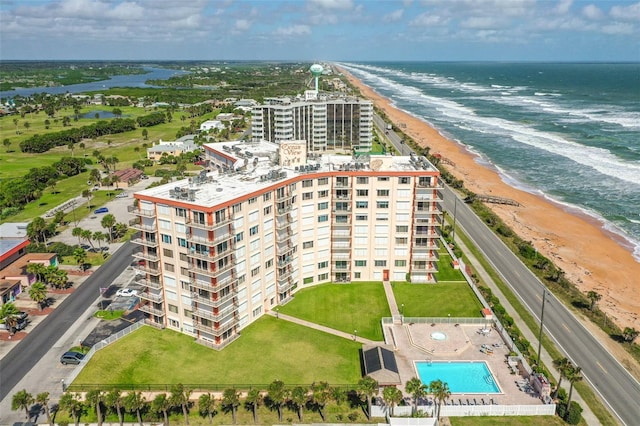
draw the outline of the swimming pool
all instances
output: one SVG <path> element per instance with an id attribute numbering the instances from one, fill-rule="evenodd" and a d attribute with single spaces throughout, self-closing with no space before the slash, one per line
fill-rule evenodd
<path id="1" fill-rule="evenodd" d="M 420 379 L 423 383 L 427 385 L 434 380 L 440 380 L 448 384 L 451 393 L 462 393 L 469 394 L 476 393 L 480 394 L 495 393 L 502 393 L 486 363 L 482 361 L 472 362 L 446 362 L 416 361 L 415 363 L 417 372 Z"/>

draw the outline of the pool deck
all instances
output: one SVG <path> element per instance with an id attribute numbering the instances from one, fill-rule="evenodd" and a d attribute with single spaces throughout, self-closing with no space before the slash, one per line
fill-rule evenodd
<path id="1" fill-rule="evenodd" d="M 486 361 L 489 368 L 502 393 L 496 394 L 452 394 L 450 398 L 454 401 L 472 399 L 488 401 L 492 398 L 497 404 L 512 405 L 532 405 L 543 404 L 537 394 L 530 394 L 520 390 L 516 381 L 525 379 L 521 374 L 513 374 L 507 362 L 509 352 L 498 333 L 494 329 L 485 335 L 479 331 L 484 327 L 478 325 L 452 324 L 406 324 L 384 325 L 385 341 L 389 344 L 395 344 L 395 354 L 402 384 L 399 388 L 403 390 L 406 382 L 412 378 L 418 376 L 414 361 Z M 434 340 L 430 334 L 434 332 L 441 332 L 446 334 L 446 340 Z M 493 354 L 488 354 L 481 351 L 484 345 L 493 349 Z"/>

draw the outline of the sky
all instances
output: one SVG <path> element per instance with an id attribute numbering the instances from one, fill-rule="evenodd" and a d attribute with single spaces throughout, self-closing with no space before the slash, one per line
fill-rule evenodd
<path id="1" fill-rule="evenodd" d="M 214 60 L 333 61 L 640 61 L 640 1 L 604 0 L 222 0 L 0 0 L 0 60 Z"/>

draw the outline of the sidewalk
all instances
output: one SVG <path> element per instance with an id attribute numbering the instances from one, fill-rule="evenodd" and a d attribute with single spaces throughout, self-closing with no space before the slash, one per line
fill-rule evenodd
<path id="1" fill-rule="evenodd" d="M 353 340 L 359 343 L 366 344 L 380 344 L 381 342 L 374 341 L 357 336 L 351 333 L 347 333 L 314 323 L 277 312 L 278 311 L 269 311 L 267 314 L 277 318 L 304 326 L 347 339 Z"/>
<path id="2" fill-rule="evenodd" d="M 525 338 L 533 345 L 538 345 L 537 332 L 530 330 L 522 319 L 497 286 L 496 284 L 469 249 L 458 237 L 454 242 L 460 247 L 467 257 L 470 263 L 482 279 L 492 291 L 495 296 L 499 298 L 501 304 L 512 317 Z M 573 400 L 579 403 L 583 409 L 582 416 L 588 425 L 600 425 L 599 421 L 590 408 L 584 401 L 574 387 L 573 396 Z M 558 379 L 559 373 L 553 366 L 553 360 L 543 346 L 541 349 L 541 359 L 550 372 Z M 568 392 L 569 388 L 569 384 L 567 380 L 563 380 L 561 386 Z"/>

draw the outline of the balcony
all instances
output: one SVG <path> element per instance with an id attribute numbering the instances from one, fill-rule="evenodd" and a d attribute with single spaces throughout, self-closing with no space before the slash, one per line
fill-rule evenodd
<path id="1" fill-rule="evenodd" d="M 215 322 L 219 322 L 229 315 L 234 314 L 237 309 L 237 305 L 233 305 L 218 311 L 218 313 L 203 311 L 204 310 L 194 309 L 192 312 L 192 318 L 195 317 L 207 319 Z"/>
<path id="2" fill-rule="evenodd" d="M 139 298 L 143 300 L 147 300 L 154 303 L 162 303 L 164 299 L 162 294 L 155 294 L 147 292 L 143 292 L 138 294 Z"/>
<path id="3" fill-rule="evenodd" d="M 285 280 L 287 281 L 283 281 L 281 285 L 279 280 L 278 285 L 278 293 L 282 293 L 286 292 L 291 289 L 295 285 L 293 281 L 291 280 Z"/>
<path id="4" fill-rule="evenodd" d="M 218 307 L 234 299 L 237 295 L 235 291 L 230 291 L 229 293 L 223 296 L 220 296 L 216 299 L 214 299 L 210 296 L 204 296 L 196 292 L 192 292 L 192 300 L 210 306 L 214 307 Z M 236 303 L 233 304 L 236 305 Z"/>
<path id="5" fill-rule="evenodd" d="M 153 254 L 143 250 L 139 250 L 132 253 L 133 258 L 142 259 L 153 262 L 157 262 L 161 259 L 155 254 Z"/>
<path id="6" fill-rule="evenodd" d="M 418 226 L 430 226 L 435 227 L 440 226 L 442 225 L 442 221 L 440 216 L 436 216 L 436 218 L 435 219 L 430 217 L 428 218 L 421 218 L 417 216 L 416 216 L 414 220 L 414 224 Z"/>
<path id="7" fill-rule="evenodd" d="M 277 208 L 276 213 L 279 216 L 285 215 L 291 211 L 292 209 L 292 205 L 290 204 L 288 204 L 283 207 Z"/>
<path id="8" fill-rule="evenodd" d="M 188 242 L 193 243 L 197 243 L 206 245 L 210 245 L 212 243 L 208 236 L 207 237 L 201 236 L 196 235 L 191 233 L 187 233 L 185 238 Z"/>
<path id="9" fill-rule="evenodd" d="M 151 217 L 155 217 L 156 215 L 155 210 L 143 209 L 141 209 L 136 206 L 131 205 L 126 208 L 128 212 L 138 216 Z"/>
<path id="10" fill-rule="evenodd" d="M 284 267 L 292 263 L 293 259 L 294 258 L 290 256 L 286 256 L 284 259 L 280 260 L 278 260 L 277 265 L 279 267 Z"/>
<path id="11" fill-rule="evenodd" d="M 334 230 L 332 233 L 332 238 L 337 239 L 351 239 L 351 234 L 350 230 Z"/>
<path id="12" fill-rule="evenodd" d="M 199 317 L 194 317 L 194 328 L 201 331 L 211 334 L 215 336 L 221 336 L 225 332 L 231 329 L 236 325 L 238 321 L 234 318 L 226 323 L 216 326 L 217 325 L 205 325 L 196 319 Z"/>
<path id="13" fill-rule="evenodd" d="M 424 273 L 422 274 L 431 273 L 435 273 L 438 271 L 436 266 L 434 265 L 432 266 L 419 264 L 417 265 L 413 264 L 412 266 L 411 264 L 411 273 L 414 274 L 419 274 Z"/>
<path id="14" fill-rule="evenodd" d="M 424 252 L 413 252 L 412 255 L 412 260 L 415 261 L 425 261 L 430 262 L 428 261 L 434 262 L 438 261 L 439 257 L 438 252 L 436 251 L 426 251 Z"/>
<path id="15" fill-rule="evenodd" d="M 240 337 L 240 334 L 234 334 L 223 340 L 218 344 L 202 338 L 196 338 L 195 343 L 220 351 L 221 350 Z"/>
<path id="16" fill-rule="evenodd" d="M 152 233 L 156 233 L 157 231 L 156 230 L 155 223 L 152 225 L 147 225 L 142 223 L 139 217 L 135 219 L 129 221 L 129 227 L 136 230 L 146 232 Z"/>
<path id="17" fill-rule="evenodd" d="M 439 184 L 432 185 L 431 183 L 427 181 L 428 182 L 418 180 L 418 181 L 417 185 L 416 185 L 420 192 L 424 191 L 425 189 L 432 190 L 439 190 L 443 189 L 443 186 Z"/>
<path id="18" fill-rule="evenodd" d="M 194 220 L 188 219 L 186 225 L 190 227 L 195 228 L 211 231 L 219 228 L 224 226 L 232 224 L 234 219 L 232 216 L 229 216 L 224 219 L 217 222 L 213 224 L 209 224 L 205 222 L 196 221 Z"/>
<path id="19" fill-rule="evenodd" d="M 236 283 L 237 278 L 230 276 L 222 280 L 214 282 L 198 280 L 192 277 L 190 279 L 190 283 L 192 287 L 209 291 L 220 291 L 225 288 Z"/>
<path id="20" fill-rule="evenodd" d="M 332 253 L 331 256 L 332 262 L 338 261 L 341 260 L 349 260 L 351 256 L 349 252 L 334 252 L 336 253 Z"/>
<path id="21" fill-rule="evenodd" d="M 340 188 L 345 188 L 349 187 L 349 183 L 348 180 L 337 180 L 334 185 L 335 187 Z"/>
<path id="22" fill-rule="evenodd" d="M 151 304 L 144 304 L 140 306 L 139 306 L 138 310 L 158 317 L 161 317 L 165 316 L 165 312 L 163 310 L 154 308 Z"/>
<path id="23" fill-rule="evenodd" d="M 292 223 L 291 219 L 290 219 L 290 215 L 287 215 L 289 218 L 288 220 L 277 220 L 276 222 L 276 226 L 275 226 L 278 231 L 282 230 L 286 230 L 286 228 L 290 227 Z"/>
<path id="24" fill-rule="evenodd" d="M 154 281 L 146 279 L 146 277 L 142 275 L 138 275 L 133 282 L 141 286 L 151 289 L 157 290 L 162 289 L 162 285 L 163 284 L 158 281 Z"/>
<path id="25" fill-rule="evenodd" d="M 154 237 L 153 239 L 149 238 L 142 238 L 141 234 L 135 234 L 133 238 L 130 241 L 135 244 L 141 245 L 149 247 L 156 247 L 158 246 L 158 242 Z"/>
<path id="26" fill-rule="evenodd" d="M 149 274 L 155 276 L 159 276 L 161 273 L 160 268 L 156 266 L 151 266 L 144 264 L 146 265 L 137 265 L 133 267 L 134 271 L 141 274 Z"/>

